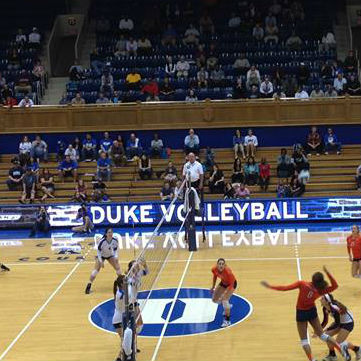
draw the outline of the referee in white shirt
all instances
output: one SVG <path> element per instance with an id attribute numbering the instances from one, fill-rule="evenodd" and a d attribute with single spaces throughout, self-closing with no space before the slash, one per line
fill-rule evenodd
<path id="1" fill-rule="evenodd" d="M 204 176 L 203 167 L 200 162 L 196 161 L 196 159 L 195 154 L 191 152 L 191 153 L 188 154 L 188 162 L 184 164 L 183 171 L 183 179 L 185 179 L 188 172 L 190 176 L 191 186 L 198 190 L 198 191 L 202 191 L 203 187 Z"/>

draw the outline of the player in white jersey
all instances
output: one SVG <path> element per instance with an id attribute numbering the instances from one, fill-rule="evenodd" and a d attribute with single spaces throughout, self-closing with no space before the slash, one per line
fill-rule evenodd
<path id="1" fill-rule="evenodd" d="M 112 321 L 113 325 L 121 340 L 120 344 L 122 345 L 123 334 L 123 330 L 125 329 L 125 305 L 124 282 L 124 275 L 120 275 L 114 282 L 113 288 L 114 302 L 115 306 L 114 313 Z M 122 361 L 122 346 L 116 361 Z"/>
<path id="2" fill-rule="evenodd" d="M 95 279 L 101 268 L 104 268 L 104 261 L 107 260 L 115 270 L 117 275 L 121 275 L 121 271 L 118 259 L 118 241 L 113 235 L 113 229 L 109 227 L 105 229 L 105 233 L 98 243 L 97 246 L 97 255 L 95 258 L 95 263 L 93 271 L 91 273 L 89 282 L 86 287 L 85 292 L 87 294 L 89 294 L 91 289 L 92 284 Z"/>

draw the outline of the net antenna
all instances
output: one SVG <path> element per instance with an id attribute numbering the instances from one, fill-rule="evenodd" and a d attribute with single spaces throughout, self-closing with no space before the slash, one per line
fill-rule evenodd
<path id="1" fill-rule="evenodd" d="M 175 212 L 175 202 L 177 201 L 179 193 L 183 192 L 186 185 L 186 178 L 179 188 L 178 192 L 165 211 L 161 219 L 148 240 L 143 249 L 133 263 L 126 275 L 124 284 L 125 302 L 125 318 L 126 326 L 130 328 L 133 332 L 132 353 L 130 356 L 124 355 L 126 360 L 132 361 L 136 360 L 136 328 L 140 315 L 152 294 L 153 288 L 157 282 L 167 262 L 172 246 L 171 238 L 174 243 L 173 235 L 169 232 L 168 233 L 160 231 L 161 227 L 168 216 L 171 212 Z M 143 278 L 143 282 L 136 285 L 138 291 L 147 290 L 146 297 L 141 299 L 139 303 L 140 312 L 136 316 L 136 310 L 131 302 L 129 288 L 135 286 L 130 284 L 130 280 L 134 274 L 145 261 L 148 268 L 148 274 Z M 176 234 L 179 235 L 186 221 L 187 217 L 185 217 L 184 221 Z"/>

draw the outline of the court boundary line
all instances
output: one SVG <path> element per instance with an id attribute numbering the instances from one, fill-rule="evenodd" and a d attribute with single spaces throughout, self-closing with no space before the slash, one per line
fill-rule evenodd
<path id="1" fill-rule="evenodd" d="M 172 301 L 167 317 L 164 324 L 163 325 L 162 330 L 152 356 L 151 361 L 155 361 L 161 345 L 163 339 L 167 328 L 169 323 L 170 318 L 172 314 L 182 286 L 187 272 L 194 252 L 192 251 L 191 251 L 188 258 L 187 262 L 185 266 L 175 294 Z"/>
<path id="2" fill-rule="evenodd" d="M 80 266 L 81 262 L 77 262 L 77 263 L 70 271 L 62 281 L 52 293 L 38 310 L 23 328 L 12 341 L 2 354 L 0 356 L 0 360 L 4 360 L 3 359 L 13 347 L 16 343 L 25 333 L 31 326 L 34 322 L 40 315 L 45 309 L 51 301 L 56 295 L 64 285 L 75 272 L 78 268 Z"/>

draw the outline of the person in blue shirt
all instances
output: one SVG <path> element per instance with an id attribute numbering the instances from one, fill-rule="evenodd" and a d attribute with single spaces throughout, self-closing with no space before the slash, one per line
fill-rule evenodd
<path id="1" fill-rule="evenodd" d="M 102 180 L 110 181 L 111 177 L 111 161 L 107 156 L 105 152 L 101 152 L 100 154 L 100 158 L 98 159 L 97 166 L 97 176 Z"/>
<path id="2" fill-rule="evenodd" d="M 331 151 L 336 151 L 338 155 L 341 154 L 341 144 L 338 139 L 336 135 L 333 131 L 332 128 L 328 128 L 327 133 L 324 137 L 325 154 L 327 154 Z"/>
<path id="3" fill-rule="evenodd" d="M 234 153 L 235 159 L 237 159 L 240 152 L 241 152 L 243 159 L 246 159 L 245 155 L 244 146 L 244 138 L 241 134 L 241 130 L 237 129 L 233 137 L 233 143 Z"/>
<path id="4" fill-rule="evenodd" d="M 35 176 L 36 177 L 36 181 L 38 182 L 39 172 L 39 164 L 36 159 L 32 158 L 30 158 L 30 160 L 28 164 L 28 168 L 30 168 Z"/>
<path id="5" fill-rule="evenodd" d="M 58 140 L 57 143 L 57 148 L 56 146 L 57 152 L 57 161 L 60 162 L 63 160 L 65 151 L 67 147 L 67 146 L 63 140 Z"/>
<path id="6" fill-rule="evenodd" d="M 83 140 L 82 159 L 83 160 L 87 162 L 92 161 L 96 159 L 96 151 L 97 143 L 90 133 L 87 133 L 85 139 Z"/>
<path id="7" fill-rule="evenodd" d="M 135 133 L 131 133 L 130 136 L 130 137 L 127 142 L 126 149 L 127 157 L 128 159 L 132 159 L 136 156 L 138 157 L 140 156 L 142 152 L 142 147 L 139 138 L 136 137 Z"/>
<path id="8" fill-rule="evenodd" d="M 77 171 L 78 165 L 76 161 L 72 160 L 71 160 L 69 155 L 67 155 L 63 161 L 59 164 L 58 169 L 58 175 L 62 182 L 64 182 L 64 178 L 67 177 L 73 177 L 75 183 L 77 180 L 77 175 L 78 177 Z"/>
<path id="9" fill-rule="evenodd" d="M 108 156 L 109 154 L 109 152 L 112 146 L 113 142 L 109 135 L 109 132 L 104 132 L 104 137 L 100 142 L 100 146 L 99 155 L 101 152 L 105 152 Z"/>

